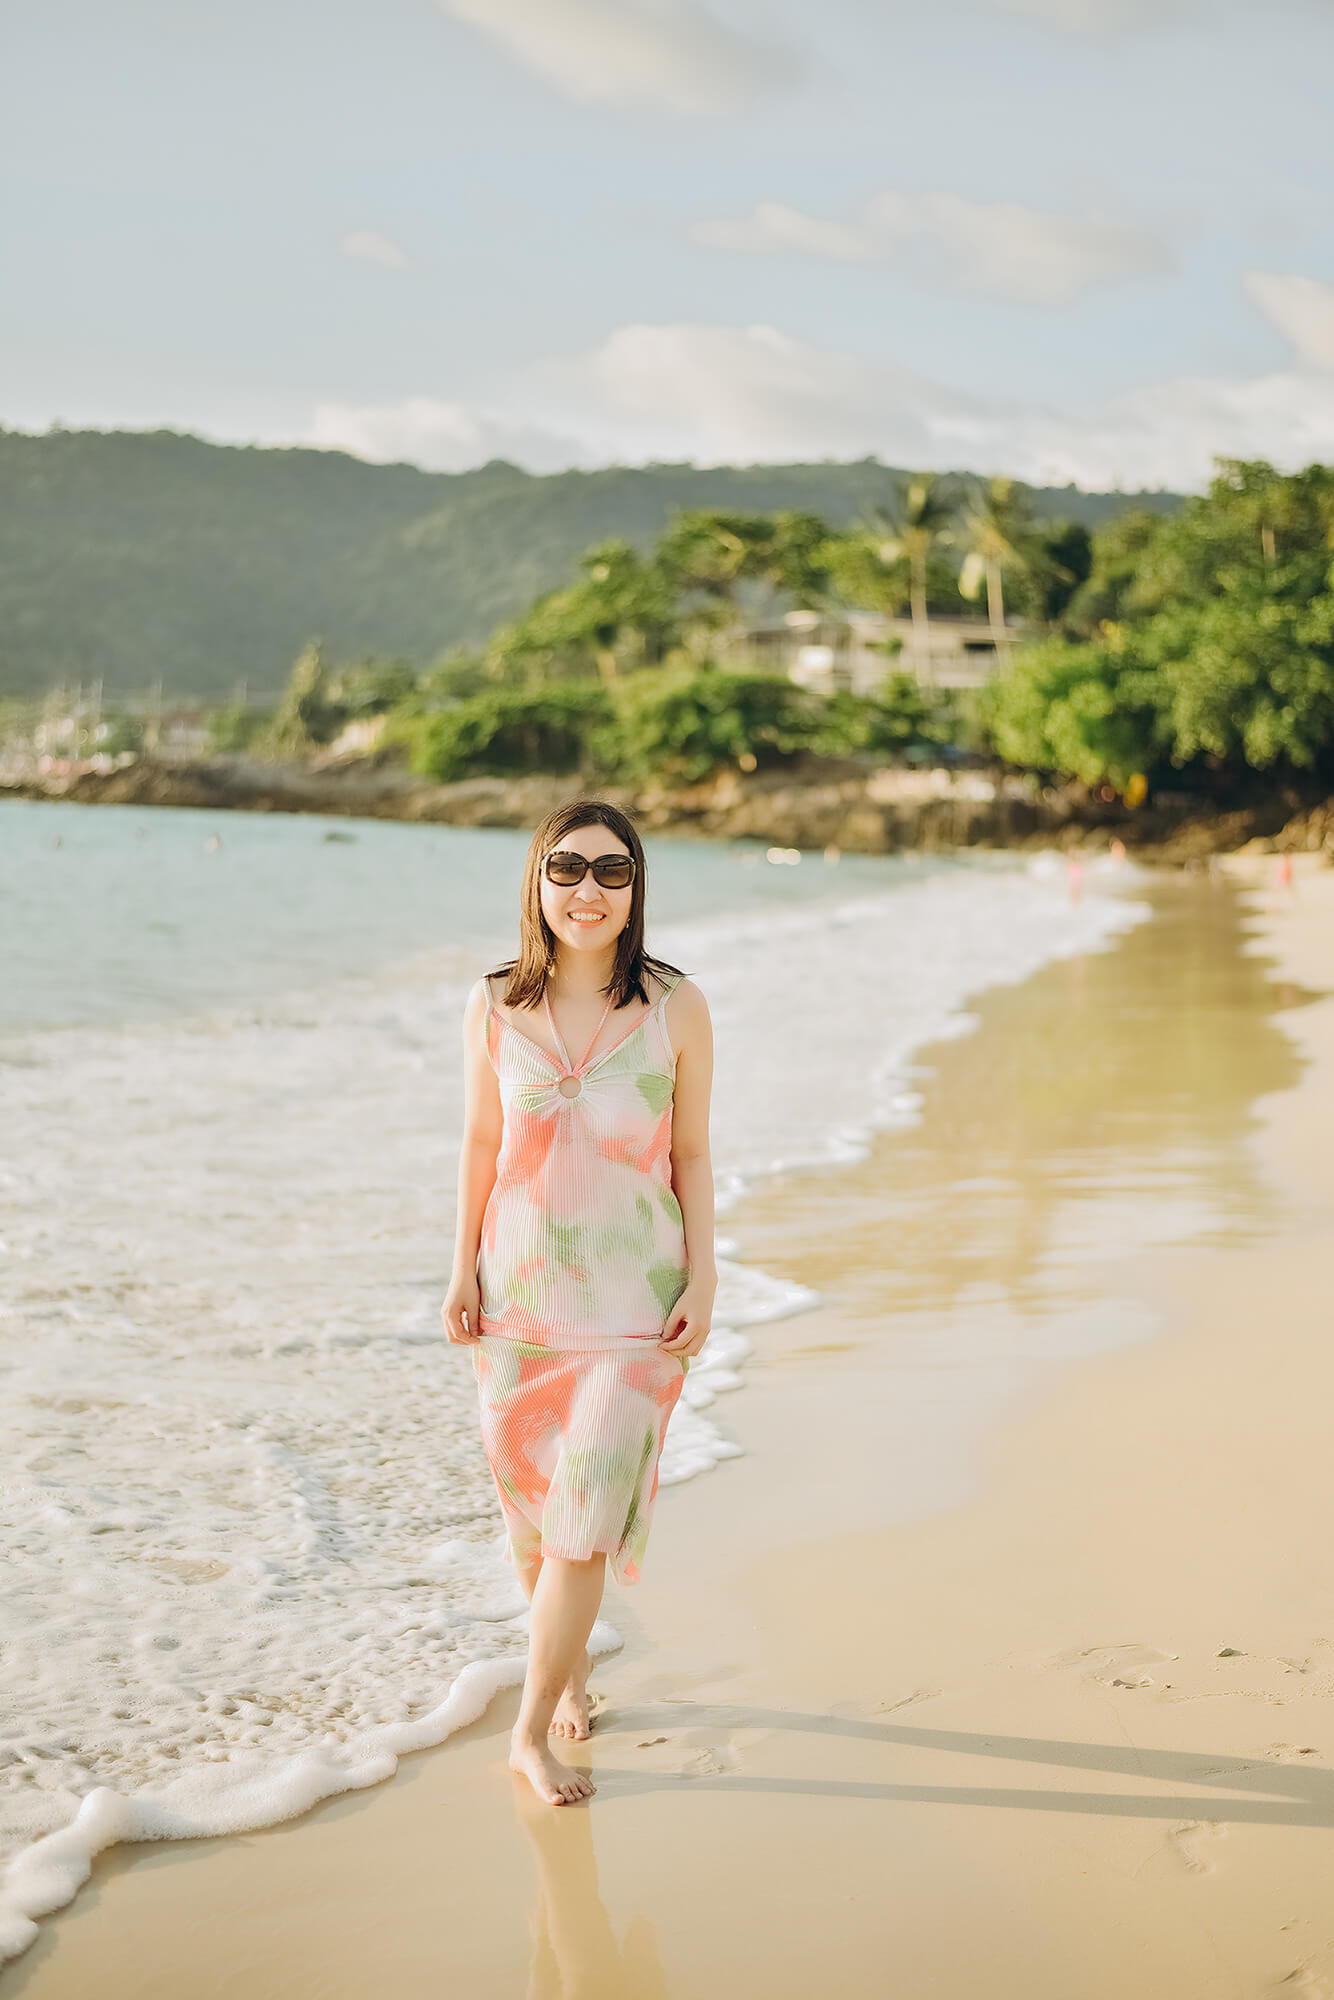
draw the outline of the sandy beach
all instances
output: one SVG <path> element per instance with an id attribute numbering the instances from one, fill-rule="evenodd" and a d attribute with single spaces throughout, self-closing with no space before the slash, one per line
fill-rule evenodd
<path id="1" fill-rule="evenodd" d="M 1272 859 L 1158 886 L 1159 916 L 1103 955 L 1059 963 L 982 1001 L 975 1034 L 926 1051 L 921 1125 L 883 1139 L 863 1165 L 778 1180 L 728 1218 L 745 1256 L 822 1294 L 819 1309 L 761 1331 L 746 1393 L 723 1411 L 747 1455 L 662 1499 L 643 1585 L 608 1602 L 625 1647 L 600 1667 L 598 1732 L 576 1754 L 600 1787 L 590 1810 L 541 1811 L 502 1766 L 513 1696 L 440 1750 L 405 1761 L 394 1781 L 257 1836 L 110 1852 L 83 1894 L 5 1974 L 15 1996 L 352 2000 L 359 1995 L 773 1996 L 994 1995 L 999 2000 L 1213 2000 L 1334 1991 L 1334 1592 L 1326 1556 L 1334 1483 L 1326 1438 L 1334 1381 L 1327 1301 L 1333 1214 L 1334 997 L 1334 872 L 1299 862 L 1292 896 L 1276 887 Z"/>

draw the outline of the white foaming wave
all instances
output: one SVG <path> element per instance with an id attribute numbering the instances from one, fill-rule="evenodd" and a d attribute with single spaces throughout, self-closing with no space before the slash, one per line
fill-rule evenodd
<path id="1" fill-rule="evenodd" d="M 478 1435 L 468 1358 L 442 1345 L 437 1314 L 462 1108 L 457 1051 L 465 982 L 438 980 L 440 960 L 312 997 L 180 1025 L 34 1036 L 5 1048 L 9 1297 L 0 1311 L 0 1363 L 6 1374 L 0 1527 L 11 1555 L 0 1709 L 25 1718 L 0 1729 L 0 1850 L 16 1853 L 0 1887 L 0 1958 L 24 1949 L 40 1916 L 69 1900 L 110 1841 L 212 1834 L 275 1823 L 337 1792 L 381 1781 L 405 1752 L 440 1742 L 523 1676 L 523 1598 L 496 1548 L 497 1510 Z M 966 1029 L 965 998 L 1064 953 L 1095 948 L 1144 913 L 1136 905 L 1091 896 L 1077 909 L 1040 877 L 960 869 L 835 908 L 717 920 L 658 939 L 660 949 L 695 970 L 715 1009 L 722 1195 L 774 1169 L 861 1157 L 875 1129 L 916 1115 L 909 1057 L 925 1042 Z M 660 1482 L 673 1485 L 739 1453 L 709 1413 L 717 1396 L 740 1385 L 752 1326 L 810 1304 L 812 1294 L 725 1257 L 713 1336 L 692 1366 L 668 1435 Z M 596 1651 L 618 1643 L 600 1623 Z"/>

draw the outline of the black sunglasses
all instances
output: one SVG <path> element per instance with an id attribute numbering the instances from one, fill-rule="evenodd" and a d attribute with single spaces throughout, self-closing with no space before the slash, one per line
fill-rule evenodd
<path id="1" fill-rule="evenodd" d="M 599 856 L 591 861 L 576 852 L 556 851 L 547 855 L 544 864 L 545 877 L 556 886 L 574 886 L 581 882 L 590 868 L 595 882 L 604 889 L 624 889 L 633 882 L 636 869 L 634 857 L 626 853 L 615 852 Z"/>

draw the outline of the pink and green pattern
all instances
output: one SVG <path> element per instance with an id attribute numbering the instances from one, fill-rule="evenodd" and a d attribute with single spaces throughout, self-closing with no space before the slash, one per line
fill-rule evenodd
<path id="1" fill-rule="evenodd" d="M 686 1363 L 653 1344 L 614 1351 L 553 1349 L 504 1338 L 479 1340 L 472 1349 L 479 1388 L 483 1439 L 504 1514 L 511 1559 L 526 1566 L 542 1555 L 581 1561 L 603 1552 L 619 1583 L 638 1582 L 658 1484 L 658 1465 L 667 1425 L 685 1379 Z"/>
<path id="2" fill-rule="evenodd" d="M 611 1048 L 578 1070 L 578 1094 L 563 1095 L 559 1086 L 571 1071 L 495 1009 L 488 988 L 486 1043 L 499 1083 L 505 1122 L 496 1179 L 483 1219 L 478 1265 L 481 1332 L 547 1348 L 595 1349 L 658 1339 L 688 1277 L 682 1216 L 671 1186 L 670 1159 L 675 1062 L 663 1014 L 667 991 Z"/>

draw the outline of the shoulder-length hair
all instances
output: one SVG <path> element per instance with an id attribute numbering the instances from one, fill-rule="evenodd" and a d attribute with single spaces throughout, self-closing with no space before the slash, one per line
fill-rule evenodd
<path id="1" fill-rule="evenodd" d="M 648 1004 L 647 975 L 663 980 L 682 976 L 679 969 L 646 953 L 644 946 L 645 856 L 637 831 L 624 811 L 600 799 L 575 799 L 551 811 L 536 829 L 526 859 L 520 900 L 520 945 L 517 957 L 497 968 L 489 977 L 506 978 L 502 1001 L 508 1007 L 535 1007 L 541 1003 L 555 962 L 557 941 L 541 909 L 542 868 L 547 856 L 574 830 L 599 824 L 617 837 L 635 858 L 629 918 L 618 936 L 612 974 L 607 988 L 617 1009 L 636 999 Z"/>

